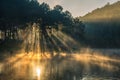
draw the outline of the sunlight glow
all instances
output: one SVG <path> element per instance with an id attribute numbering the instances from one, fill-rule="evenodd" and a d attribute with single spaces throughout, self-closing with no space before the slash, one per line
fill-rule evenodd
<path id="1" fill-rule="evenodd" d="M 53 62 L 52 57 L 49 57 L 49 54 L 45 53 L 46 56 L 38 54 L 31 54 L 33 53 L 25 54 L 26 53 L 21 54 L 17 54 L 14 56 L 4 61 L 9 61 L 5 64 L 0 64 L 0 73 L 6 72 L 13 71 L 14 68 L 15 73 L 16 74 L 12 73 L 16 79 L 17 80 L 19 79 L 19 77 L 23 78 L 23 80 L 47 80 L 46 78 L 50 76 L 59 72 L 59 73 L 61 76 L 64 72 L 64 70 L 74 68 L 74 67 L 79 69 L 83 68 L 81 67 L 81 63 L 84 67 L 83 69 L 88 75 L 90 70 L 95 70 L 91 68 L 93 68 L 97 66 L 97 68 L 100 68 L 100 70 L 113 71 L 117 71 L 119 70 L 119 66 L 115 65 L 120 63 L 120 60 L 115 58 L 112 58 L 108 56 L 103 55 L 99 52 L 93 52 L 91 55 L 91 51 L 88 49 L 89 50 L 84 50 L 84 52 L 71 54 L 63 53 L 61 52 L 59 55 L 59 59 L 58 57 L 54 58 L 54 60 Z M 87 79 L 86 75 L 82 80 L 83 80 Z M 3 75 L 1 80 L 5 80 Z M 53 54 L 56 56 L 57 54 L 58 53 Z M 93 79 L 91 79 L 91 75 L 90 78 L 91 80 L 95 80 Z M 76 80 L 76 77 L 73 79 Z M 28 57 L 31 56 L 33 57 Z M 59 61 L 59 66 L 58 64 Z M 88 77 L 89 79 L 89 76 Z"/>
<path id="2" fill-rule="evenodd" d="M 39 77 L 41 73 L 41 69 L 40 68 L 36 68 L 36 73 L 38 77 Z"/>
<path id="3" fill-rule="evenodd" d="M 25 39 L 23 46 L 23 47 L 25 50 L 25 46 L 29 45 L 29 49 L 28 47 L 27 51 L 23 50 L 23 52 L 21 51 L 9 57 L 3 62 L 1 63 L 0 61 L 0 74 L 3 73 L 2 79 L 0 80 L 6 80 L 6 77 L 5 79 L 4 74 L 10 76 L 11 78 L 11 75 L 9 75 L 12 71 L 12 75 L 14 75 L 15 79 L 13 80 L 17 80 L 20 78 L 23 80 L 53 80 L 54 76 L 56 80 L 56 78 L 60 75 L 60 76 L 65 74 L 66 72 L 72 74 L 69 72 L 72 72 L 76 74 L 76 71 L 80 71 L 82 72 L 80 73 L 85 72 L 82 74 L 83 78 L 82 80 L 87 80 L 89 77 L 84 76 L 83 77 L 84 73 L 87 75 L 92 73 L 89 71 L 97 72 L 96 70 L 98 67 L 100 71 L 106 70 L 106 72 L 111 72 L 116 71 L 116 73 L 119 69 L 119 66 L 116 65 L 119 65 L 120 61 L 117 57 L 111 57 L 104 54 L 100 51 L 94 50 L 94 51 L 88 48 L 82 49 L 77 51 L 71 50 L 76 47 L 80 47 L 80 44 L 68 35 L 60 31 L 54 31 L 54 34 L 51 34 L 52 36 L 48 35 L 49 39 L 45 39 L 45 36 L 41 37 L 41 34 L 37 33 L 38 28 L 37 27 L 33 27 L 32 31 L 28 30 L 26 34 L 28 34 Z M 61 47 L 65 47 L 70 51 L 65 52 L 59 49 L 62 49 Z M 74 76 L 74 80 L 78 80 L 76 76 Z M 47 42 L 48 42 L 50 47 L 53 47 L 49 49 Z M 58 50 L 52 49 L 55 47 L 58 48 Z M 69 80 L 72 76 L 68 76 Z M 61 42 L 58 44 L 57 43 L 57 41 Z M 59 45 L 60 43 L 63 45 Z M 106 52 L 105 52 L 106 54 L 108 53 Z M 1 74 L 0 77 L 1 79 Z M 95 79 L 90 79 L 93 80 Z M 52 53 L 52 57 L 51 55 Z M 42 43 L 44 44 L 41 44 Z M 53 45 L 55 46 L 52 46 Z"/>

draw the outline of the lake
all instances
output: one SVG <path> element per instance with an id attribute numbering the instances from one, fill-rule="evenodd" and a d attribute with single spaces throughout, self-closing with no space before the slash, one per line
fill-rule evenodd
<path id="1" fill-rule="evenodd" d="M 69 54 L 70 53 L 58 53 L 60 54 L 55 53 L 51 58 L 51 55 L 47 53 L 41 54 L 37 54 L 39 53 L 33 54 L 32 52 L 28 54 L 24 53 L 19 53 L 15 55 L 11 55 L 2 61 L 0 61 L 0 80 L 120 80 L 120 50 L 116 49 L 82 49 L 81 51 Z"/>

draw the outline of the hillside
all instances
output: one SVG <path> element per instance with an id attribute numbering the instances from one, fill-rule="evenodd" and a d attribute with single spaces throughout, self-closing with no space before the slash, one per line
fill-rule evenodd
<path id="1" fill-rule="evenodd" d="M 80 17 L 80 21 L 81 19 L 85 24 L 86 28 L 85 26 L 85 37 L 88 44 L 93 47 L 93 46 L 96 47 L 104 47 L 102 46 L 109 48 L 113 48 L 120 47 L 120 30 L 119 32 L 120 28 L 120 1 L 117 2 L 113 4 L 108 4 L 101 8 L 96 9 L 82 17 Z"/>
<path id="2" fill-rule="evenodd" d="M 82 17 L 80 17 L 80 19 L 86 22 L 92 21 L 96 21 L 109 20 L 118 20 L 119 19 L 120 21 L 120 1 L 117 2 L 113 4 L 109 4 L 109 3 L 104 6 L 105 7 L 99 8 L 98 8 L 89 13 Z"/>

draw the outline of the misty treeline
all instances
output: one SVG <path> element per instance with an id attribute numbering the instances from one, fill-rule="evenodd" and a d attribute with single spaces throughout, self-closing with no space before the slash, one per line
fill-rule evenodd
<path id="1" fill-rule="evenodd" d="M 91 45 L 91 47 L 106 48 L 119 48 L 120 46 L 120 23 L 115 22 L 111 21 L 107 21 L 109 22 L 92 22 L 86 23 L 85 36 L 86 40 L 89 45 Z"/>
<path id="2" fill-rule="evenodd" d="M 75 18 L 73 18 L 72 14 L 68 11 L 63 11 L 63 7 L 59 5 L 54 6 L 54 7 L 52 10 L 50 7 L 47 3 L 40 3 L 36 0 L 0 0 L 0 35 L 1 39 L 18 39 L 18 33 L 22 30 L 27 30 L 25 29 L 31 26 L 35 23 L 38 25 L 40 30 L 43 35 L 46 35 L 47 33 L 46 29 L 50 29 L 51 30 L 53 28 L 57 30 L 61 29 L 64 32 L 73 36 L 77 35 L 81 35 L 79 37 L 83 36 L 84 30 L 84 25 L 79 19 Z M 24 32 L 25 34 L 25 31 Z"/>
<path id="3" fill-rule="evenodd" d="M 79 18 L 84 22 L 86 26 L 85 31 L 85 36 L 87 40 L 87 43 L 91 45 L 93 47 L 99 47 L 104 48 L 102 47 L 110 48 L 114 48 L 118 47 L 119 49 L 120 45 L 120 1 L 117 2 L 113 4 L 111 4 L 107 3 L 104 7 L 93 10 L 91 13 L 89 13 L 83 17 Z"/>

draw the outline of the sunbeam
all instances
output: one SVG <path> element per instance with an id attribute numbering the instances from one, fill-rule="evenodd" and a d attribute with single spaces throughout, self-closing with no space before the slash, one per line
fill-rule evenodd
<path id="1" fill-rule="evenodd" d="M 33 25 L 27 25 L 32 27 L 30 27 L 25 29 L 26 34 L 24 34 L 23 39 L 24 40 L 22 44 L 22 50 L 18 51 L 19 52 L 7 58 L 2 62 L 0 64 L 0 79 L 3 80 L 13 79 L 18 80 L 18 79 L 25 80 L 58 80 L 64 78 L 67 80 L 82 80 L 90 78 L 94 80 L 95 79 L 100 79 L 101 76 L 105 77 L 104 75 L 109 73 L 110 75 L 113 74 L 109 72 L 116 72 L 120 70 L 120 64 L 119 66 L 120 61 L 118 58 L 116 59 L 107 55 L 104 55 L 102 52 L 98 51 L 93 51 L 89 49 L 80 49 L 80 45 L 79 42 L 78 42 L 68 35 L 64 33 L 61 31 L 54 30 L 52 33 L 50 31 L 46 30 L 46 33 L 42 33 L 39 28 L 38 24 L 34 23 Z M 4 77 L 3 75 L 5 75 L 9 77 L 9 78 Z M 104 72 L 105 73 L 101 74 L 103 70 Z M 93 75 L 97 75 L 97 77 L 95 76 Z M 96 71 L 99 70 L 98 72 Z"/>

